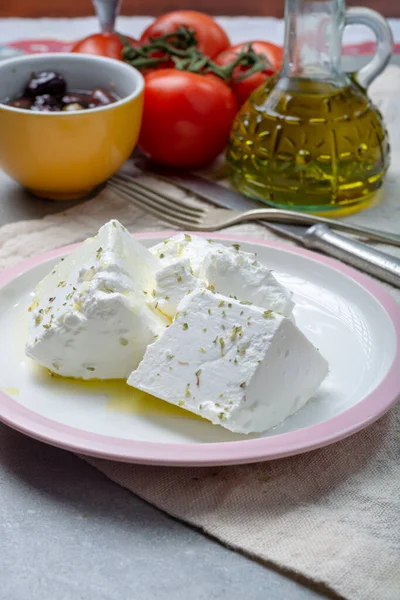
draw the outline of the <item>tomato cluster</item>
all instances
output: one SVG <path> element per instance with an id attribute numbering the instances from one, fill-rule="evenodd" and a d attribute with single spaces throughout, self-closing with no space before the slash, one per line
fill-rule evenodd
<path id="1" fill-rule="evenodd" d="M 139 41 L 116 33 L 91 35 L 75 44 L 72 51 L 99 55 L 127 61 L 145 74 L 145 96 L 143 120 L 139 143 L 140 148 L 152 159 L 162 164 L 179 167 L 196 168 L 209 164 L 222 152 L 226 144 L 232 124 L 238 109 L 247 99 L 254 90 L 280 68 L 282 60 L 282 49 L 274 44 L 263 41 L 248 42 L 232 46 L 226 33 L 212 17 L 196 11 L 181 10 L 168 13 L 156 19 L 143 33 Z"/>

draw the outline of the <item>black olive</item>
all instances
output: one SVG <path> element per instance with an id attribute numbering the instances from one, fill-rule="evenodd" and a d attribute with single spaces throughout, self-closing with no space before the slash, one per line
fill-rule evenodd
<path id="1" fill-rule="evenodd" d="M 47 95 L 58 97 L 65 95 L 67 86 L 64 78 L 61 74 L 54 72 L 41 72 L 32 75 L 31 79 L 25 88 L 24 95 L 32 97 Z"/>
<path id="2" fill-rule="evenodd" d="M 42 111 L 82 110 L 89 108 L 94 108 L 111 104 L 117 101 L 118 97 L 112 92 L 106 89 L 101 88 L 97 88 L 92 91 L 80 90 L 73 92 L 67 91 L 67 86 L 63 75 L 56 72 L 48 71 L 31 74 L 31 78 L 25 88 L 24 93 L 13 99 L 4 102 L 14 107 L 27 110 Z"/>
<path id="3" fill-rule="evenodd" d="M 116 102 L 116 97 L 113 93 L 109 91 L 104 89 L 99 88 L 92 91 L 90 102 L 96 106 L 108 105 Z"/>
<path id="4" fill-rule="evenodd" d="M 8 105 L 17 108 L 28 110 L 31 108 L 33 102 L 31 98 L 23 97 L 21 97 L 14 100 L 11 100 L 7 102 Z"/>
<path id="5" fill-rule="evenodd" d="M 36 111 L 43 111 L 52 112 L 61 110 L 61 104 L 58 98 L 48 94 L 44 94 L 36 97 L 31 107 L 31 110 Z"/>

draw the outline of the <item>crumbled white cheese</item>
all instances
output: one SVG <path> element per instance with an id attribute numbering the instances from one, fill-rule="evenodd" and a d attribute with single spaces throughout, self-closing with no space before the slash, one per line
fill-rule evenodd
<path id="1" fill-rule="evenodd" d="M 159 267 L 159 262 L 147 249 L 134 239 L 118 221 L 113 220 L 102 227 L 96 237 L 88 239 L 56 266 L 51 271 L 36 288 L 33 302 L 30 308 L 30 323 L 29 338 L 26 348 L 27 355 L 57 374 L 69 377 L 88 379 L 126 378 L 142 359 L 147 346 L 158 336 L 162 334 L 169 321 L 161 314 L 150 306 L 150 299 L 154 293 L 155 275 Z"/>
<path id="2" fill-rule="evenodd" d="M 328 368 L 326 361 L 295 325 L 292 321 L 277 314 L 206 290 L 197 290 L 183 298 L 178 307 L 178 312 L 172 324 L 159 339 L 149 346 L 141 363 L 128 379 L 128 384 L 178 406 L 182 407 L 232 431 L 243 433 L 258 432 L 270 429 L 301 408 L 314 393 L 327 374 Z"/>

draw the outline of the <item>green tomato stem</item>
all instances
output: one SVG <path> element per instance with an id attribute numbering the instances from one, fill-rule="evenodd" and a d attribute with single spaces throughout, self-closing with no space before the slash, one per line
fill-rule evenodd
<path id="1" fill-rule="evenodd" d="M 255 53 L 250 43 L 239 52 L 234 60 L 227 65 L 221 66 L 205 55 L 199 50 L 195 31 L 182 25 L 175 32 L 155 38 L 150 38 L 149 42 L 137 48 L 132 47 L 125 36 L 119 35 L 123 44 L 122 56 L 123 60 L 132 66 L 143 70 L 161 66 L 167 66 L 172 60 L 176 69 L 199 74 L 213 74 L 220 78 L 228 84 L 232 81 L 234 70 L 238 66 L 247 68 L 235 82 L 238 82 L 256 73 L 272 67 L 265 55 Z M 157 52 L 163 52 L 162 56 L 153 56 Z"/>

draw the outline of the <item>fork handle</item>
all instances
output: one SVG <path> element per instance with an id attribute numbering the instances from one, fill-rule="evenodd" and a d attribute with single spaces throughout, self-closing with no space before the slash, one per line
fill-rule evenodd
<path id="1" fill-rule="evenodd" d="M 321 251 L 388 283 L 396 287 L 400 287 L 400 260 L 394 257 L 374 249 L 366 245 L 347 238 L 332 231 L 325 224 L 317 224 L 308 229 L 306 233 L 302 238 L 305 246 L 310 249 Z"/>

